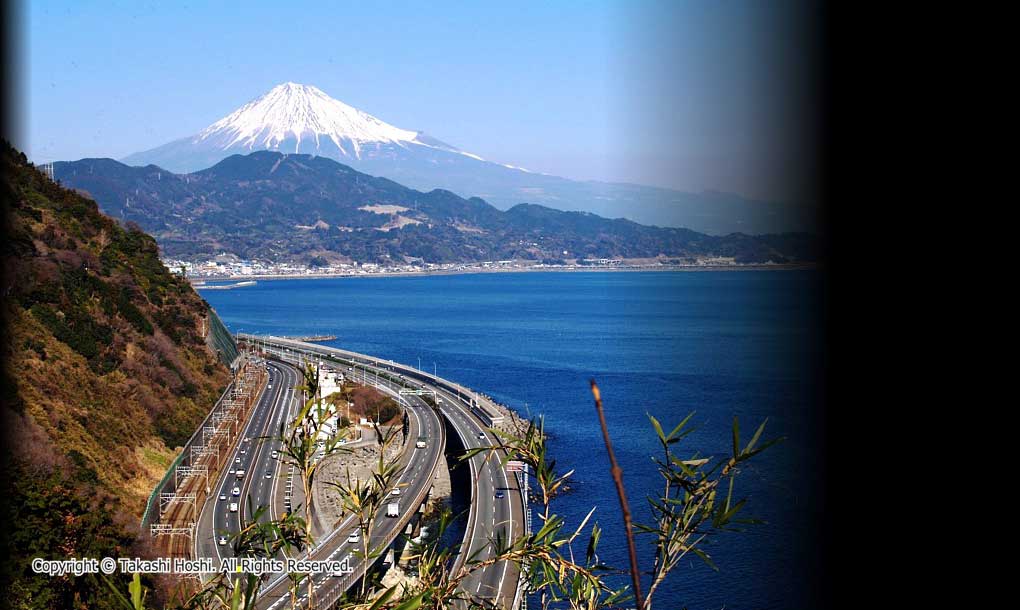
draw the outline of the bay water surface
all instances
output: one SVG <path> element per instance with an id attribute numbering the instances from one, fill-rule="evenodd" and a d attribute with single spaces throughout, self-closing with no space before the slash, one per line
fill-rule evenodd
<path id="1" fill-rule="evenodd" d="M 696 430 L 677 447 L 679 455 L 725 456 L 730 449 L 732 419 L 738 416 L 744 440 L 768 417 L 765 438 L 783 436 L 787 440 L 755 458 L 737 479 L 735 497 L 749 497 L 745 515 L 766 521 L 739 533 L 725 533 L 705 548 L 720 571 L 713 571 L 693 555 L 674 571 L 655 597 L 657 608 L 740 609 L 809 607 L 815 572 L 813 527 L 819 518 L 822 481 L 817 372 L 823 353 L 818 340 L 816 293 L 821 276 L 817 271 L 725 271 L 717 272 L 660 272 L 522 273 L 259 281 L 255 287 L 201 291 L 232 332 L 296 336 L 336 335 L 335 346 L 419 367 L 487 394 L 525 414 L 544 416 L 558 470 L 574 470 L 572 489 L 553 506 L 575 528 L 593 506 L 603 534 L 599 558 L 625 571 L 628 565 L 622 518 L 589 388 L 591 377 L 599 382 L 611 435 L 637 522 L 649 522 L 646 498 L 662 490 L 652 458 L 659 455 L 658 441 L 647 416 L 654 415 L 668 431 L 691 411 Z M 651 569 L 654 552 L 651 537 L 638 536 L 641 568 Z M 630 578 L 619 575 L 612 582 L 626 585 Z M 583 555 L 586 538 L 575 549 Z"/>

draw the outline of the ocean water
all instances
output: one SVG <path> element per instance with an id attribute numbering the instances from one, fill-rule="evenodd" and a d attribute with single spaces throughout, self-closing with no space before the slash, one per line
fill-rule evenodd
<path id="1" fill-rule="evenodd" d="M 725 533 L 705 548 L 720 570 L 715 572 L 693 557 L 677 568 L 656 594 L 656 608 L 719 609 L 800 608 L 812 605 L 814 525 L 819 520 L 822 484 L 816 373 L 822 354 L 816 327 L 818 271 L 744 271 L 736 272 L 531 273 L 412 277 L 258 281 L 257 287 L 201 292 L 233 332 L 338 336 L 330 344 L 419 367 L 484 392 L 522 412 L 544 415 L 558 469 L 575 471 L 571 490 L 558 500 L 554 510 L 576 525 L 594 505 L 596 518 L 604 530 L 599 557 L 609 565 L 628 568 L 622 518 L 589 389 L 589 378 L 599 382 L 610 430 L 636 520 L 648 522 L 647 497 L 662 490 L 652 457 L 658 455 L 658 441 L 646 415 L 654 415 L 668 431 L 691 411 L 697 430 L 683 441 L 677 453 L 718 456 L 730 451 L 732 419 L 738 416 L 745 440 L 768 417 L 765 437 L 784 436 L 786 440 L 755 459 L 737 480 L 735 495 L 750 497 L 745 515 L 766 521 L 739 533 Z M 642 570 L 652 568 L 652 538 L 637 537 Z M 622 575 L 614 582 L 629 583 Z"/>

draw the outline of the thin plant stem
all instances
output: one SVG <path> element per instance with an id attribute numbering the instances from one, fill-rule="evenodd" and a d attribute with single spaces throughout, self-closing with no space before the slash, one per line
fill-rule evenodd
<path id="1" fill-rule="evenodd" d="M 640 582 L 640 576 L 632 527 L 632 519 L 622 477 L 622 470 L 617 463 L 610 438 L 601 400 L 600 391 L 595 380 L 591 378 L 590 383 L 601 428 L 611 465 L 611 474 L 614 481 L 619 498 L 623 516 L 628 546 L 631 578 L 633 583 L 636 606 L 639 610 L 644 608 Z"/>

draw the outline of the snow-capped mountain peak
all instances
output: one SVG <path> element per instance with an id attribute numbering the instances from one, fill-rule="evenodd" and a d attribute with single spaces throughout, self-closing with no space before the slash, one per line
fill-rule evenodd
<path id="1" fill-rule="evenodd" d="M 310 148 L 319 149 L 328 140 L 346 157 L 361 158 L 361 147 L 370 143 L 405 145 L 409 143 L 431 146 L 416 140 L 419 133 L 398 128 L 329 96 L 317 87 L 289 82 L 279 85 L 208 127 L 194 137 L 194 143 L 212 143 L 223 149 L 238 148 L 280 150 L 284 152 L 297 152 Z"/>
<path id="2" fill-rule="evenodd" d="M 329 158 L 369 175 L 384 177 L 405 186 L 424 191 L 443 189 L 465 196 L 478 196 L 504 210 L 523 202 L 546 205 L 553 208 L 593 212 L 609 218 L 625 217 L 638 222 L 663 226 L 682 226 L 708 233 L 722 234 L 736 231 L 770 233 L 791 230 L 782 220 L 790 215 L 783 209 L 756 202 L 719 203 L 714 199 L 649 187 L 573 181 L 486 160 L 420 132 L 398 128 L 332 97 L 315 87 L 286 81 L 199 132 L 123 158 L 124 163 L 135 166 L 152 164 L 176 172 L 197 172 L 211 167 L 233 155 L 246 155 L 262 150 Z M 729 219 L 755 219 L 738 223 Z M 303 164 L 308 161 L 296 158 L 295 163 Z"/>

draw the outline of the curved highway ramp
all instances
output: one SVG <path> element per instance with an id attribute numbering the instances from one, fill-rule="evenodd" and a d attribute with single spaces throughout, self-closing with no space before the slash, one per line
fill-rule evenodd
<path id="1" fill-rule="evenodd" d="M 414 511 L 426 500 L 445 446 L 445 426 L 438 420 L 437 411 L 447 421 L 466 449 L 497 445 L 498 441 L 486 428 L 498 422 L 500 414 L 484 396 L 458 384 L 399 363 L 345 350 L 277 337 L 238 334 L 238 341 L 247 341 L 275 359 L 280 371 L 325 359 L 348 367 L 382 390 L 401 398 L 410 414 L 411 431 L 406 439 L 417 439 L 421 431 L 428 439 L 442 439 L 419 450 L 408 440 L 401 458 L 406 486 L 400 500 L 400 515 L 396 518 L 385 516 L 385 506 L 377 516 L 371 544 L 372 548 L 384 548 L 395 540 L 410 520 Z M 481 561 L 492 554 L 491 541 L 498 536 L 512 540 L 525 532 L 525 505 L 520 478 L 504 471 L 497 460 L 486 459 L 483 451 L 469 461 L 472 482 L 471 503 L 462 549 L 453 568 L 459 569 L 467 556 Z M 464 592 L 475 598 L 485 599 L 497 608 L 520 608 L 523 596 L 520 570 L 510 562 L 501 562 L 475 572 L 461 584 Z M 342 576 L 319 574 L 314 580 L 316 607 L 327 608 L 370 569 L 369 563 L 351 556 L 352 573 Z M 346 538 L 357 527 L 352 518 L 348 518 L 303 556 L 313 559 L 341 559 L 354 551 Z M 289 607 L 290 593 L 287 577 L 279 574 L 265 586 L 260 595 L 259 607 L 272 610 Z M 430 408 L 415 391 L 435 395 L 438 409 Z M 298 601 L 307 604 L 307 588 L 302 586 Z M 293 407 L 282 406 L 277 413 Z"/>

